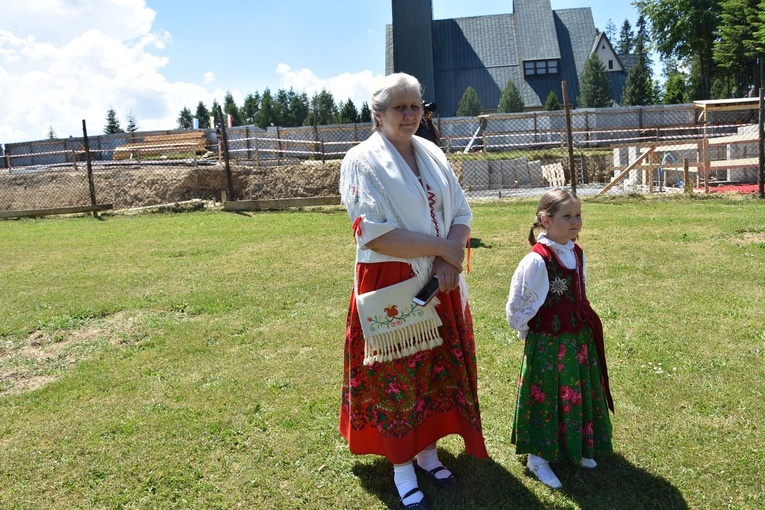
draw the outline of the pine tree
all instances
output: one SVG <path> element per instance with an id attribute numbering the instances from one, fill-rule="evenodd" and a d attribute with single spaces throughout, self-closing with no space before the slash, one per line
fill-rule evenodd
<path id="1" fill-rule="evenodd" d="M 362 106 L 360 112 L 360 122 L 371 122 L 371 110 L 368 104 L 365 100 L 362 104 Z"/>
<path id="2" fill-rule="evenodd" d="M 502 113 L 524 112 L 525 105 L 518 89 L 512 79 L 507 82 L 507 84 L 501 95 L 497 110 Z"/>
<path id="3" fill-rule="evenodd" d="M 634 46 L 634 37 L 631 25 L 629 21 L 625 19 L 621 29 L 616 48 L 617 54 L 624 55 L 632 53 Z"/>
<path id="4" fill-rule="evenodd" d="M 354 104 L 350 98 L 343 105 L 339 115 L 340 117 L 340 123 L 357 123 L 359 119 L 359 115 L 357 110 Z"/>
<path id="5" fill-rule="evenodd" d="M 291 114 L 293 119 L 293 126 L 304 126 L 309 114 L 310 103 L 306 92 L 297 93 L 291 89 L 288 94 Z"/>
<path id="6" fill-rule="evenodd" d="M 663 98 L 663 104 L 684 104 L 686 101 L 686 74 L 676 71 L 670 74 L 665 83 Z"/>
<path id="7" fill-rule="evenodd" d="M 244 124 L 242 115 L 230 91 L 227 91 L 224 97 L 224 101 L 223 110 L 224 115 L 231 115 L 232 119 L 232 126 L 240 126 Z"/>
<path id="8" fill-rule="evenodd" d="M 636 45 L 638 44 L 642 44 L 644 51 L 651 41 L 651 40 L 645 17 L 641 14 L 638 18 L 635 27 L 635 35 L 634 40 Z"/>
<path id="9" fill-rule="evenodd" d="M 621 100 L 621 104 L 625 106 L 643 106 L 655 103 L 655 95 L 652 74 L 646 55 L 643 36 L 638 35 L 636 43 L 637 61 L 629 71 Z"/>
<path id="10" fill-rule="evenodd" d="M 106 120 L 107 122 L 104 128 L 104 134 L 111 134 L 120 133 L 124 132 L 121 127 L 115 111 L 112 109 L 108 109 Z"/>
<path id="11" fill-rule="evenodd" d="M 561 105 L 557 96 L 554 91 L 550 91 L 546 100 L 544 107 L 544 111 L 552 111 L 561 110 Z"/>
<path id="12" fill-rule="evenodd" d="M 622 95 L 621 102 L 622 106 L 642 106 L 652 104 L 653 94 L 653 85 L 648 68 L 645 61 L 645 56 L 641 53 L 638 57 L 636 64 L 630 69 Z"/>
<path id="13" fill-rule="evenodd" d="M 604 31 L 610 42 L 611 41 L 615 41 L 616 30 L 617 30 L 615 23 L 609 18 L 606 24 Z"/>
<path id="14" fill-rule="evenodd" d="M 177 119 L 178 127 L 180 129 L 191 129 L 193 125 L 193 118 L 190 110 L 185 106 L 180 113 Z"/>
<path id="15" fill-rule="evenodd" d="M 274 104 L 275 124 L 281 126 L 292 126 L 294 125 L 290 108 L 289 98 L 286 90 L 278 88 Z"/>
<path id="16" fill-rule="evenodd" d="M 260 102 L 260 107 L 257 114 L 256 123 L 261 128 L 265 129 L 269 126 L 274 125 L 276 121 L 276 117 L 274 109 L 274 101 L 270 89 L 266 88 L 263 92 Z"/>
<path id="17" fill-rule="evenodd" d="M 196 111 L 196 117 L 199 121 L 199 128 L 206 129 L 211 127 L 209 118 L 210 114 L 209 110 L 207 109 L 202 101 L 200 101 L 197 106 Z"/>
<path id="18" fill-rule="evenodd" d="M 613 95 L 609 78 L 604 64 L 596 53 L 592 53 L 585 63 L 584 69 L 580 78 L 579 88 L 580 94 L 577 100 L 579 107 L 588 108 L 609 107 L 613 105 Z"/>
<path id="19" fill-rule="evenodd" d="M 458 105 L 456 112 L 456 116 L 476 116 L 480 114 L 483 108 L 476 91 L 472 86 L 469 86 L 464 93 Z"/>
<path id="20" fill-rule="evenodd" d="M 131 110 L 131 112 L 127 117 L 127 125 L 125 129 L 126 132 L 131 133 L 138 131 L 138 127 L 135 118 Z"/>
<path id="21" fill-rule="evenodd" d="M 260 107 L 261 98 L 259 93 L 257 92 L 249 94 L 245 97 L 242 110 L 242 113 L 245 123 L 249 125 L 255 125 L 257 122 L 257 118 Z"/>
<path id="22" fill-rule="evenodd" d="M 320 93 L 314 94 L 311 100 L 309 116 L 306 121 L 309 125 L 329 125 L 335 122 L 338 116 L 338 112 L 332 94 L 324 89 Z"/>

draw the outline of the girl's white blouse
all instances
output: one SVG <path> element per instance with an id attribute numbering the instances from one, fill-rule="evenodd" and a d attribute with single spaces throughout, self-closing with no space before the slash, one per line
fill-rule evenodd
<path id="1" fill-rule="evenodd" d="M 535 316 L 545 300 L 549 289 L 549 278 L 543 258 L 535 252 L 529 252 L 520 262 L 512 277 L 508 300 L 506 306 L 506 315 L 509 325 L 518 332 L 519 338 L 525 338 L 528 332 L 528 322 Z M 573 241 L 569 241 L 565 244 L 560 244 L 547 238 L 544 234 L 540 234 L 537 241 L 550 248 L 567 269 L 574 269 L 576 265 L 576 258 Z M 582 268 L 584 279 L 586 284 L 586 258 L 583 257 L 584 263 Z"/>

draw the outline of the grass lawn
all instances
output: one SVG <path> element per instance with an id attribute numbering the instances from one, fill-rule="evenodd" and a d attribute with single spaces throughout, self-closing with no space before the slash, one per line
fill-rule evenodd
<path id="1" fill-rule="evenodd" d="M 311 211 L 241 214 L 213 212 L 35 219 L 0 222 L 0 508 L 207 509 L 352 509 L 397 508 L 390 464 L 379 456 L 352 457 L 337 431 L 344 325 L 353 272 L 354 243 L 346 212 L 330 208 Z M 421 477 L 421 486 L 440 509 L 522 508 L 589 509 L 765 508 L 764 446 L 765 428 L 765 203 L 755 198 L 703 197 L 591 199 L 584 202 L 585 226 L 580 240 L 589 259 L 589 299 L 603 318 L 616 413 L 613 417 L 615 453 L 590 472 L 565 464 L 556 467 L 565 489 L 553 492 L 530 477 L 509 439 L 522 346 L 505 322 L 504 309 L 511 274 L 529 247 L 525 241 L 537 202 L 474 203 L 472 271 L 468 278 L 478 346 L 479 388 L 485 437 L 491 460 L 477 460 L 464 455 L 459 437 L 440 441 L 441 457 L 460 479 L 459 490 L 442 492 Z"/>

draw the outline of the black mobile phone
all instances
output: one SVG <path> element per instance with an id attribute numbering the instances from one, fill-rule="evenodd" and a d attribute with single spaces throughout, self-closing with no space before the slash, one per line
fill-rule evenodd
<path id="1" fill-rule="evenodd" d="M 412 300 L 415 304 L 422 306 L 427 305 L 434 296 L 435 296 L 439 289 L 439 283 L 437 278 L 434 274 L 428 281 L 417 293 Z"/>

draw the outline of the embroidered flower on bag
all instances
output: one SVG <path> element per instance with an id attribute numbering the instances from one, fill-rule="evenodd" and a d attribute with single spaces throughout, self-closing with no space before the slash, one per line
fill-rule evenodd
<path id="1" fill-rule="evenodd" d="M 550 292 L 559 295 L 557 296 L 562 296 L 564 292 L 568 290 L 568 287 L 566 279 L 558 277 L 551 281 L 550 288 Z"/>
<path id="2" fill-rule="evenodd" d="M 407 324 L 407 319 L 411 316 L 420 316 L 424 315 L 423 310 L 412 303 L 402 311 L 398 310 L 397 305 L 389 305 L 383 308 L 384 316 L 375 315 L 366 317 L 367 322 L 372 322 L 371 331 L 375 331 L 379 328 L 385 327 L 388 330 Z"/>

